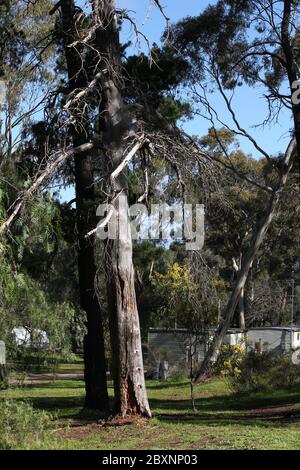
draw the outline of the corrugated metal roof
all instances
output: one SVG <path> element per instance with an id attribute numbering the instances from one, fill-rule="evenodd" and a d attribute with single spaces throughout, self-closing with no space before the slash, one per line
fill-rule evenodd
<path id="1" fill-rule="evenodd" d="M 173 329 L 169 328 L 155 328 L 151 327 L 150 329 L 149 327 L 149 333 L 189 333 L 189 330 L 182 328 Z M 227 330 L 227 334 L 243 333 L 246 330 L 244 330 L 237 328 L 231 328 Z M 211 327 L 206 330 L 203 330 L 203 333 L 208 332 L 213 332 L 217 330 L 217 327 Z M 190 332 L 193 333 L 193 331 Z"/>
<path id="2" fill-rule="evenodd" d="M 256 327 L 248 328 L 244 330 L 237 328 L 230 328 L 227 330 L 227 334 L 243 333 L 244 332 L 255 330 L 275 330 L 292 331 L 296 331 L 296 332 L 300 331 L 300 326 L 295 325 L 293 326 L 275 326 L 277 327 L 272 326 Z M 172 329 L 162 328 L 151 328 L 150 327 L 149 332 L 177 333 L 188 333 L 188 330 L 183 328 Z M 206 331 L 210 332 L 214 331 L 218 328 L 209 327 Z M 205 332 L 204 330 L 203 333 Z"/>
<path id="3" fill-rule="evenodd" d="M 276 327 L 257 327 L 249 328 L 248 331 L 259 330 L 269 330 L 293 331 L 300 331 L 300 326 L 278 326 Z"/>

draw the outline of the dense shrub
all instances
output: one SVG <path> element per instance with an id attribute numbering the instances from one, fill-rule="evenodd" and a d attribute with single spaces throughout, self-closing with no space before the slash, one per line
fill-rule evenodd
<path id="1" fill-rule="evenodd" d="M 245 355 L 245 345 L 243 341 L 239 344 L 231 345 L 224 344 L 221 349 L 220 354 L 217 361 L 213 367 L 212 373 L 216 375 L 220 375 L 224 377 L 230 376 L 228 377 L 238 376 L 240 373 L 240 365 Z"/>
<path id="2" fill-rule="evenodd" d="M 292 363 L 290 354 L 280 355 L 273 352 L 264 352 L 260 354 L 252 352 L 245 355 L 239 363 L 239 374 L 229 374 L 230 383 L 233 389 L 238 392 L 246 392 L 269 391 L 275 390 L 279 388 L 289 388 L 297 384 L 300 384 L 300 366 Z"/>
<path id="3" fill-rule="evenodd" d="M 50 417 L 46 412 L 34 410 L 28 402 L 6 399 L 0 402 L 1 431 L 0 436 L 0 449 L 29 448 L 38 446 L 50 425 Z"/>

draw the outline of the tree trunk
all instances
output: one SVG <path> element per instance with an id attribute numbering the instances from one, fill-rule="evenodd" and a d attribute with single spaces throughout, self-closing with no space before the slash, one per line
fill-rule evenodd
<path id="1" fill-rule="evenodd" d="M 245 323 L 245 298 L 244 293 L 245 291 L 244 286 L 241 290 L 241 292 L 239 302 L 239 328 L 243 330 L 244 330 L 246 326 Z"/>
<path id="2" fill-rule="evenodd" d="M 279 311 L 279 317 L 277 323 L 278 324 L 283 324 L 285 311 L 286 309 L 288 298 L 288 290 L 284 290 L 283 297 Z"/>
<path id="3" fill-rule="evenodd" d="M 108 274 L 110 318 L 111 341 L 113 360 L 113 369 L 115 400 L 115 412 L 124 416 L 128 414 L 139 414 L 150 417 L 151 415 L 148 403 L 145 385 L 139 321 L 134 284 L 134 273 L 132 261 L 132 246 L 127 214 L 128 205 L 127 196 L 123 194 L 116 202 L 115 206 L 117 215 L 117 240 L 110 240 L 107 245 L 107 257 L 110 261 L 110 268 Z"/>
<path id="4" fill-rule="evenodd" d="M 90 152 L 83 152 L 75 157 L 76 216 L 78 237 L 78 267 L 81 308 L 86 312 L 87 320 L 87 333 L 84 339 L 84 373 L 86 394 L 85 405 L 90 408 L 97 408 L 107 413 L 109 407 L 107 385 L 102 314 L 95 290 L 96 267 L 93 237 L 86 238 L 85 236 L 95 224 L 95 206 L 94 183 L 92 156 Z M 62 0 L 61 5 L 65 52 L 69 83 L 68 89 L 69 93 L 79 88 L 85 88 L 87 85 L 81 59 L 78 50 L 70 46 L 77 36 L 75 20 L 76 12 L 73 0 Z M 72 137 L 74 146 L 76 147 L 86 142 L 87 138 L 86 127 L 84 123 L 85 115 L 80 105 L 75 118 L 79 120 L 72 128 Z"/>
<path id="5" fill-rule="evenodd" d="M 291 95 L 292 95 L 294 90 L 293 86 L 298 80 L 299 71 L 298 62 L 298 50 L 294 46 L 294 38 L 291 38 L 290 33 L 290 27 L 292 22 L 294 21 L 292 17 L 292 2 L 289 0 L 284 0 L 283 5 L 283 13 L 281 25 L 281 44 L 285 59 L 287 75 L 288 77 Z M 295 135 L 297 146 L 297 154 L 299 173 L 300 176 L 300 103 L 296 104 L 292 103 L 292 108 L 294 124 Z"/>
<path id="6" fill-rule="evenodd" d="M 135 414 L 150 417 L 151 413 L 148 402 L 145 384 L 140 329 L 134 282 L 134 270 L 132 260 L 132 243 L 128 213 L 128 190 L 127 173 L 125 169 L 115 178 L 108 183 L 108 191 L 116 212 L 116 239 L 108 241 L 106 246 L 107 258 L 108 291 L 110 314 L 110 323 L 115 399 L 115 412 L 124 416 L 128 414 Z M 96 0 L 94 4 L 94 14 L 101 20 L 97 23 L 103 25 L 97 31 L 96 35 L 97 49 L 102 60 L 101 70 L 102 77 L 101 125 L 103 132 L 103 139 L 106 150 L 106 168 L 112 170 L 118 167 L 123 159 L 123 140 L 131 129 L 131 120 L 124 106 L 119 88 L 120 84 L 120 49 L 115 12 L 115 2 L 111 0 L 104 0 L 100 3 Z"/>
<path id="7" fill-rule="evenodd" d="M 241 264 L 241 268 L 238 275 L 234 288 L 232 292 L 225 311 L 224 319 L 220 324 L 218 328 L 213 341 L 196 376 L 196 382 L 199 383 L 206 379 L 210 367 L 217 359 L 225 336 L 234 316 L 242 292 L 244 288 L 248 277 L 249 271 L 270 226 L 279 203 L 281 191 L 285 187 L 289 173 L 293 164 L 296 142 L 294 138 L 290 143 L 287 149 L 281 174 L 279 183 L 277 188 L 271 196 L 266 212 L 253 238 L 249 248 Z"/>
<path id="8" fill-rule="evenodd" d="M 238 325 L 240 329 L 245 329 L 245 302 L 244 293 L 245 289 L 243 288 L 241 291 L 240 298 L 238 304 L 238 312 L 237 310 L 238 318 Z M 234 257 L 233 259 L 233 268 L 234 270 L 237 274 L 238 275 L 241 269 L 242 257 L 242 253 L 240 253 L 239 256 L 239 260 L 238 265 Z"/>
<path id="9" fill-rule="evenodd" d="M 0 364 L 0 382 L 2 382 L 5 388 L 6 387 L 8 386 L 8 378 L 7 369 L 5 364 Z"/>

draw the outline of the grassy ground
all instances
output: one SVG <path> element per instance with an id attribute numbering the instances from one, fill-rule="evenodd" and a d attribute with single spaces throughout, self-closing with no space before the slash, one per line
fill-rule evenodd
<path id="1" fill-rule="evenodd" d="M 224 380 L 215 380 L 197 387 L 196 392 L 197 413 L 192 411 L 189 396 L 189 385 L 187 381 L 178 381 L 166 382 L 148 381 L 147 385 L 150 402 L 154 417 L 151 421 L 141 420 L 134 423 L 119 421 L 105 425 L 94 416 L 82 412 L 84 393 L 84 382 L 80 379 L 47 381 L 23 385 L 14 384 L 9 390 L 0 390 L 0 398 L 29 399 L 36 408 L 46 410 L 53 414 L 53 428 L 40 447 L 47 449 L 145 449 L 300 449 L 300 390 L 279 390 L 273 393 L 242 396 L 233 394 Z M 59 367 L 61 372 L 79 372 L 81 367 L 69 365 Z M 109 393 L 112 395 L 112 386 Z"/>

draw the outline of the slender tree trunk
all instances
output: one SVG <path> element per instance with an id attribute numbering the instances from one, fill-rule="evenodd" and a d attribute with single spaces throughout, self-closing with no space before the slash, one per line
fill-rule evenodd
<path id="1" fill-rule="evenodd" d="M 253 238 L 247 253 L 242 261 L 241 266 L 234 288 L 232 292 L 225 311 L 224 319 L 220 324 L 218 328 L 213 341 L 196 376 L 196 382 L 199 383 L 206 379 L 210 367 L 217 359 L 225 336 L 234 316 L 242 292 L 245 286 L 251 266 L 264 240 L 266 234 L 270 226 L 280 201 L 280 196 L 282 191 L 286 184 L 289 173 L 293 164 L 295 152 L 296 142 L 294 138 L 290 143 L 287 149 L 281 174 L 279 183 L 277 188 L 271 196 L 266 212 Z"/>
<path id="2" fill-rule="evenodd" d="M 278 324 L 283 324 L 283 321 L 285 312 L 288 299 L 288 292 L 286 289 L 283 294 L 283 297 L 279 311 L 279 317 L 277 323 Z"/>
<path id="3" fill-rule="evenodd" d="M 85 401 L 86 407 L 99 409 L 104 412 L 108 412 L 109 406 L 107 387 L 106 368 L 102 314 L 95 290 L 96 268 L 93 237 L 85 238 L 87 234 L 95 224 L 95 201 L 93 167 L 91 152 L 83 152 L 75 157 L 76 216 L 78 237 L 78 267 L 81 308 L 86 312 L 87 320 L 87 333 L 84 339 L 84 373 L 86 393 Z M 77 36 L 75 20 L 76 12 L 73 0 L 62 0 L 61 5 L 65 52 L 69 83 L 69 93 L 79 88 L 85 88 L 87 84 L 79 51 L 70 46 Z M 80 106 L 75 117 L 82 121 L 76 123 L 72 129 L 73 143 L 75 147 L 85 143 L 87 139 L 86 126 L 83 122 L 86 117 Z"/>
<path id="4" fill-rule="evenodd" d="M 239 302 L 239 328 L 243 330 L 244 330 L 246 326 L 245 323 L 245 298 L 244 293 L 245 291 L 244 286 L 241 290 L 241 292 Z"/>
<path id="5" fill-rule="evenodd" d="M 242 287 L 240 297 L 238 305 L 239 319 L 239 328 L 244 330 L 246 326 L 245 323 L 245 287 Z M 242 261 L 242 253 L 240 253 L 239 264 L 239 269 L 241 269 Z"/>
<path id="6" fill-rule="evenodd" d="M 2 382 L 5 388 L 6 387 L 8 386 L 8 378 L 7 369 L 5 364 L 0 364 L 0 382 Z"/>
<path id="7" fill-rule="evenodd" d="M 112 349 L 115 399 L 115 411 L 121 415 L 134 414 L 150 417 L 151 413 L 148 402 L 145 384 L 140 329 L 134 282 L 134 271 L 132 259 L 132 243 L 128 213 L 128 190 L 127 173 L 125 169 L 113 180 L 108 183 L 108 188 L 116 213 L 116 239 L 107 241 L 108 291 L 110 314 L 111 345 Z M 131 127 L 131 120 L 125 109 L 120 92 L 120 47 L 115 12 L 115 2 L 111 0 L 94 1 L 94 12 L 100 20 L 102 27 L 98 29 L 96 35 L 97 49 L 102 60 L 102 87 L 101 120 L 106 152 L 106 167 L 114 170 L 122 162 L 124 140 Z"/>
<path id="8" fill-rule="evenodd" d="M 242 288 L 239 301 L 238 304 L 238 313 L 237 311 L 238 317 L 238 324 L 239 328 L 244 329 L 245 329 L 245 307 L 244 288 Z M 239 256 L 239 260 L 238 265 L 235 259 L 233 257 L 233 267 L 238 276 L 241 269 L 242 257 L 242 253 L 240 253 Z"/>

